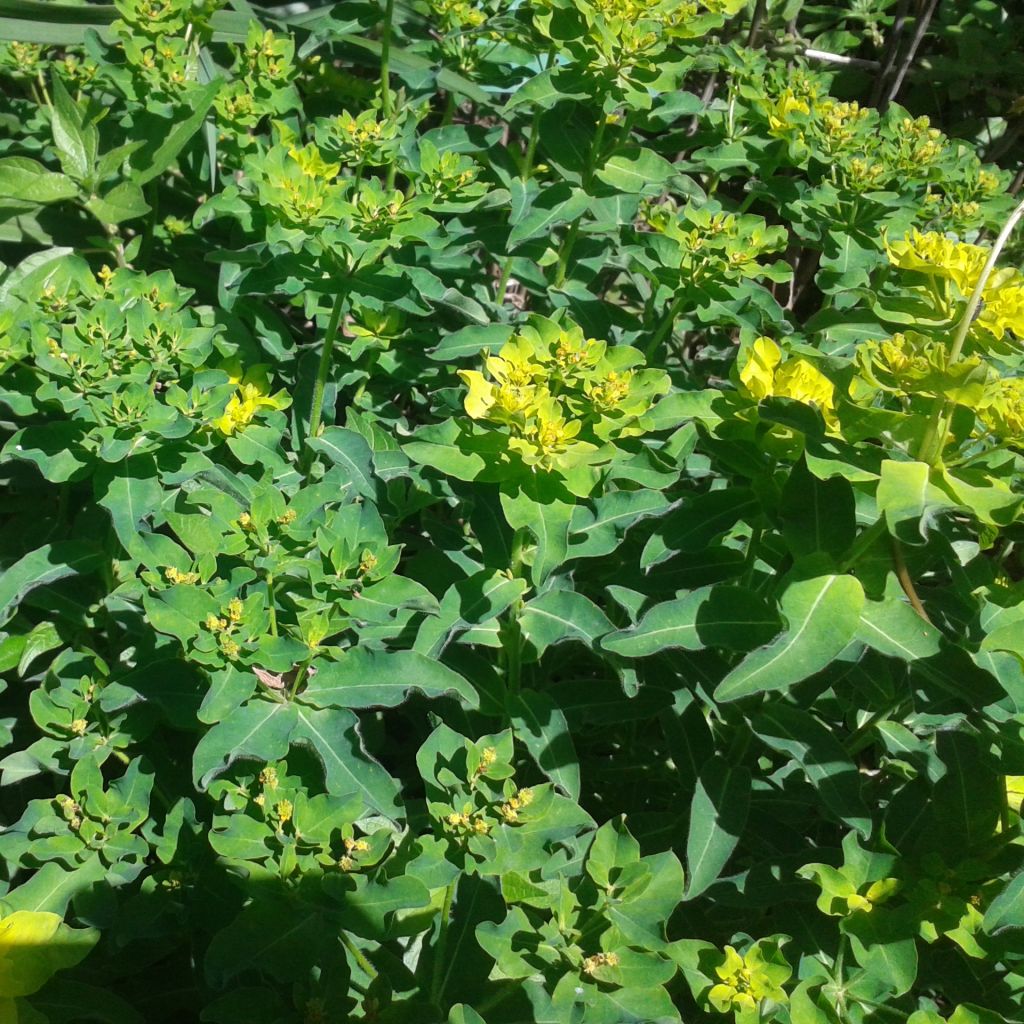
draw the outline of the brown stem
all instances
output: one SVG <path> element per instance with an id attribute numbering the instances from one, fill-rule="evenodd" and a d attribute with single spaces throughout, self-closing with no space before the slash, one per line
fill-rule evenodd
<path id="1" fill-rule="evenodd" d="M 925 621 L 931 624 L 931 620 L 916 591 L 905 561 L 900 543 L 895 537 L 890 537 L 894 569 L 901 586 L 915 612 Z"/>
<path id="2" fill-rule="evenodd" d="M 938 0 L 928 0 L 928 5 L 917 20 L 915 32 L 907 52 L 900 63 L 899 69 L 888 92 L 883 109 L 896 99 L 907 73 L 912 65 L 932 17 L 938 5 Z"/>
<path id="3" fill-rule="evenodd" d="M 896 58 L 898 53 L 900 40 L 905 26 L 909 0 L 900 0 L 886 44 L 882 57 L 881 70 L 875 81 L 870 103 L 877 108 L 880 104 L 885 87 L 891 77 Z"/>

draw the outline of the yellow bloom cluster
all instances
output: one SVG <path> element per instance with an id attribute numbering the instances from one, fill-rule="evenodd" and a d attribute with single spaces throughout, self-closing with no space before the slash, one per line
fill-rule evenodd
<path id="1" fill-rule="evenodd" d="M 519 819 L 519 812 L 532 803 L 534 794 L 531 788 L 525 788 L 519 790 L 506 801 L 499 806 L 498 810 L 503 819 L 508 823 L 516 823 Z"/>
<path id="2" fill-rule="evenodd" d="M 787 966 L 765 962 L 758 945 L 753 946 L 745 956 L 741 956 L 734 947 L 726 945 L 724 949 L 724 961 L 714 969 L 721 982 L 711 987 L 707 997 L 714 1009 L 721 1013 L 751 1011 L 758 1007 L 762 1000 L 771 999 L 777 1002 L 785 1002 L 786 996 L 781 985 L 790 972 Z"/>
<path id="3" fill-rule="evenodd" d="M 739 378 L 743 391 L 750 397 L 759 401 L 769 397 L 788 398 L 817 408 L 821 413 L 829 430 L 834 432 L 839 428 L 835 412 L 834 384 L 808 360 L 799 357 L 783 360 L 782 351 L 776 343 L 767 337 L 758 337 L 752 345 L 745 363 L 740 369 Z"/>
<path id="4" fill-rule="evenodd" d="M 916 272 L 933 279 L 942 290 L 941 296 L 951 317 L 957 310 L 958 304 L 970 296 L 978 282 L 990 251 L 980 246 L 955 240 L 937 232 L 921 233 L 914 230 L 902 240 L 887 242 L 886 247 L 890 262 L 901 269 Z M 990 275 L 982 294 L 982 305 L 976 321 L 977 328 L 985 331 L 998 341 L 1009 331 L 1019 337 L 1024 337 L 1024 274 L 1012 268 L 1004 268 Z M 949 295 L 947 282 L 955 285 L 957 294 Z"/>
<path id="5" fill-rule="evenodd" d="M 581 328 L 575 325 L 561 326 L 543 317 L 534 317 L 529 325 L 502 347 L 498 355 L 485 358 L 486 375 L 479 371 L 458 371 L 468 390 L 463 404 L 469 416 L 508 428 L 508 448 L 530 466 L 548 470 L 565 470 L 592 460 L 600 442 L 644 432 L 640 420 L 657 396 L 669 390 L 668 376 L 662 371 L 639 368 L 644 358 L 638 350 L 625 346 L 609 347 L 606 342 L 585 337 Z"/>
<path id="6" fill-rule="evenodd" d="M 983 424 L 992 433 L 1006 441 L 1024 441 L 1024 378 L 1016 377 L 998 379 L 989 384 L 982 398 L 978 412 Z"/>
<path id="7" fill-rule="evenodd" d="M 184 585 L 192 585 L 199 582 L 200 577 L 199 573 L 193 572 L 183 572 L 172 566 L 164 568 L 164 575 L 167 582 L 173 585 L 181 584 Z"/>
<path id="8" fill-rule="evenodd" d="M 582 965 L 583 974 L 592 975 L 601 967 L 615 967 L 619 965 L 620 961 L 618 954 L 611 952 L 601 952 L 584 958 Z"/>
<path id="9" fill-rule="evenodd" d="M 290 405 L 290 397 L 282 390 L 271 396 L 267 367 L 260 365 L 252 367 L 243 373 L 237 360 L 223 366 L 237 392 L 230 398 L 223 414 L 212 421 L 212 426 L 227 437 L 248 426 L 261 409 L 283 410 Z"/>

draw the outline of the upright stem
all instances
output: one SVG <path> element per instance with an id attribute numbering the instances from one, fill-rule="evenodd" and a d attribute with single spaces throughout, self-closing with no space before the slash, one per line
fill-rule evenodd
<path id="1" fill-rule="evenodd" d="M 520 177 L 525 184 L 530 178 L 532 173 L 538 139 L 541 110 L 538 106 L 535 112 L 531 124 L 530 135 L 521 168 Z M 501 270 L 499 280 L 496 286 L 494 300 L 497 305 L 503 305 L 507 286 L 512 270 L 513 257 L 510 253 L 506 258 Z"/>
<path id="2" fill-rule="evenodd" d="M 439 1007 L 444 988 L 446 979 L 446 961 L 445 956 L 452 904 L 455 890 L 455 881 L 451 881 L 445 890 L 434 961 L 431 991 L 431 1003 Z"/>
<path id="3" fill-rule="evenodd" d="M 393 110 L 389 73 L 390 48 L 394 6 L 394 0 L 385 0 L 384 18 L 382 27 L 381 50 L 380 85 L 381 97 L 381 111 L 385 121 L 391 117 Z"/>
<path id="4" fill-rule="evenodd" d="M 572 224 L 562 244 L 557 265 L 554 284 L 556 288 L 563 284 L 567 275 L 568 264 L 578 235 L 582 217 L 578 217 Z M 605 117 L 602 113 L 588 156 L 587 164 L 582 177 L 582 185 L 584 192 L 589 188 L 600 154 L 607 122 Z"/>
<path id="5" fill-rule="evenodd" d="M 662 343 L 670 334 L 685 299 L 685 294 L 680 291 L 674 298 L 670 306 L 645 349 L 645 357 L 649 361 Z"/>
<path id="6" fill-rule="evenodd" d="M 1024 200 L 1012 212 L 994 242 L 988 257 L 969 299 L 959 323 L 950 348 L 947 365 L 951 366 L 959 360 L 971 326 L 978 312 L 985 288 L 1001 253 L 1016 225 L 1024 215 Z M 930 418 L 918 452 L 918 459 L 933 465 L 940 456 L 945 446 L 947 429 L 946 420 L 951 403 L 941 395 L 935 400 Z"/>
<path id="7" fill-rule="evenodd" d="M 307 440 L 307 452 L 309 451 L 308 442 L 318 435 L 321 423 L 325 387 L 332 359 L 332 353 L 345 298 L 345 290 L 339 287 L 331 312 L 324 340 L 316 379 L 314 387 Z"/>

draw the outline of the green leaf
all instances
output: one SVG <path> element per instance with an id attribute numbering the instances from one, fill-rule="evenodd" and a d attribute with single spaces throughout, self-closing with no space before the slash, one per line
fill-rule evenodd
<path id="1" fill-rule="evenodd" d="M 825 806 L 845 824 L 867 837 L 871 829 L 871 818 L 861 793 L 861 775 L 837 737 L 808 712 L 776 702 L 764 708 L 753 717 L 751 724 L 758 737 L 769 746 L 793 758 L 803 769 L 809 781 L 818 791 Z"/>
<path id="2" fill-rule="evenodd" d="M 98 133 L 95 125 L 85 123 L 81 111 L 72 99 L 60 78 L 54 74 L 51 79 L 53 105 L 51 109 L 51 124 L 55 147 L 63 169 L 67 175 L 79 182 L 83 182 L 92 176 L 98 154 Z"/>
<path id="3" fill-rule="evenodd" d="M 144 520 L 158 510 L 164 496 L 154 459 L 149 456 L 136 456 L 128 459 L 109 471 L 104 466 L 96 477 L 97 503 L 109 512 L 115 531 L 124 548 L 129 551 L 140 530 L 140 526 Z"/>
<path id="4" fill-rule="evenodd" d="M 301 694 L 302 701 L 319 708 L 352 708 L 393 707 L 404 702 L 415 691 L 432 698 L 454 695 L 471 708 L 479 708 L 479 698 L 474 688 L 462 676 L 438 662 L 414 651 L 387 652 L 357 648 L 340 655 L 339 660 L 318 663 L 316 672 Z"/>
<path id="5" fill-rule="evenodd" d="M 498 324 L 478 325 L 474 324 L 445 335 L 439 344 L 428 352 L 430 359 L 446 363 L 471 356 L 478 356 L 485 348 L 496 352 L 512 336 L 513 330 L 512 326 Z"/>
<path id="6" fill-rule="evenodd" d="M 597 178 L 618 191 L 630 194 L 648 193 L 652 194 L 662 191 L 662 186 L 677 170 L 668 160 L 651 150 L 644 148 L 630 148 L 610 157 L 603 167 L 596 171 Z"/>
<path id="7" fill-rule="evenodd" d="M 150 212 L 150 206 L 146 201 L 141 189 L 136 183 L 127 181 L 116 185 L 102 197 L 94 196 L 86 204 L 87 209 L 103 224 L 115 225 L 130 220 L 141 218 Z"/>
<path id="8" fill-rule="evenodd" d="M 540 587 L 565 560 L 568 552 L 568 536 L 574 505 L 567 500 L 568 494 L 554 481 L 547 477 L 538 475 L 527 480 L 514 490 L 502 488 L 501 505 L 507 521 L 513 529 L 528 529 L 535 539 L 536 546 L 531 567 L 531 577 L 535 586 Z"/>
<path id="9" fill-rule="evenodd" d="M 821 551 L 837 559 L 846 552 L 856 537 L 855 499 L 853 489 L 848 481 L 838 476 L 823 481 L 809 472 L 805 460 L 801 459 L 793 468 L 782 492 L 779 515 L 783 537 L 795 558 L 812 557 Z"/>
<path id="10" fill-rule="evenodd" d="M 225 719 L 212 727 L 197 744 L 193 756 L 193 779 L 198 789 L 205 790 L 213 778 L 224 771 L 239 758 L 249 758 L 264 762 L 276 761 L 286 756 L 297 719 L 297 712 L 294 706 L 274 701 L 255 699 L 237 709 Z"/>
<path id="11" fill-rule="evenodd" d="M 14 199 L 43 205 L 73 198 L 78 195 L 78 186 L 64 174 L 49 170 L 36 160 L 26 157 L 5 157 L 0 160 L 0 199 Z"/>
<path id="12" fill-rule="evenodd" d="M 655 605 L 636 626 L 604 637 L 601 644 L 604 649 L 627 658 L 646 657 L 666 649 L 675 648 L 699 650 L 709 646 L 745 651 L 765 642 L 778 633 L 780 622 L 778 615 L 755 592 L 739 586 L 710 586 L 696 590 L 682 598 Z"/>
<path id="13" fill-rule="evenodd" d="M 145 148 L 136 152 L 132 160 L 131 180 L 138 186 L 144 185 L 168 169 L 189 141 L 201 127 L 222 85 L 222 80 L 218 78 L 208 83 L 200 89 L 190 92 L 188 98 L 189 113 L 187 117 L 175 120 L 163 131 L 156 136 L 159 143 L 155 148 Z"/>
<path id="14" fill-rule="evenodd" d="M 0 622 L 5 621 L 27 595 L 36 588 L 72 576 L 91 572 L 103 563 L 105 555 L 86 541 L 68 540 L 47 544 L 24 556 L 0 574 Z"/>
<path id="15" fill-rule="evenodd" d="M 540 655 L 550 646 L 570 640 L 577 640 L 592 649 L 600 638 L 613 630 L 612 624 L 605 614 L 588 598 L 574 591 L 566 590 L 550 590 L 527 603 L 523 609 L 519 621 L 526 639 L 530 641 Z"/>
<path id="16" fill-rule="evenodd" d="M 351 429 L 334 426 L 326 427 L 320 436 L 309 440 L 310 447 L 324 454 L 345 472 L 354 493 L 375 501 L 377 496 L 373 473 L 373 454 L 369 445 L 361 435 Z"/>
<path id="17" fill-rule="evenodd" d="M 311 747 L 323 765 L 328 792 L 336 794 L 358 793 L 367 808 L 392 820 L 401 814 L 401 805 L 398 783 L 364 750 L 358 731 L 359 720 L 351 711 L 336 709 L 315 710 L 304 707 L 298 707 L 293 741 L 303 743 Z"/>
<path id="18" fill-rule="evenodd" d="M 942 637 L 938 630 L 914 611 L 906 601 L 889 597 L 879 601 L 866 601 L 862 610 L 860 624 L 857 631 L 857 639 L 883 654 L 908 661 L 931 657 L 939 652 Z"/>
<path id="19" fill-rule="evenodd" d="M 686 850 L 689 881 L 685 898 L 693 899 L 702 894 L 718 877 L 738 843 L 746 823 L 750 803 L 751 783 L 750 773 L 745 767 L 732 765 L 716 755 L 702 766 L 691 804 Z"/>
<path id="20" fill-rule="evenodd" d="M 753 652 L 728 674 L 715 691 L 715 699 L 725 702 L 760 693 L 785 690 L 826 667 L 853 639 L 859 624 L 865 596 L 860 582 L 855 577 L 830 575 L 791 582 L 781 598 L 781 611 L 788 624 L 787 630 L 771 644 Z"/>
<path id="21" fill-rule="evenodd" d="M 985 910 L 983 925 L 984 931 L 991 935 L 997 935 L 1005 931 L 1024 927 L 1024 870 L 1014 876 L 996 896 Z"/>
<path id="22" fill-rule="evenodd" d="M 580 767 L 568 723 L 562 710 L 548 694 L 528 689 L 514 695 L 508 700 L 508 710 L 512 727 L 516 735 L 525 745 L 544 774 L 574 801 L 580 797 Z"/>
<path id="23" fill-rule="evenodd" d="M 586 211 L 590 202 L 589 196 L 581 189 L 573 188 L 564 182 L 546 189 L 534 203 L 531 209 L 512 229 L 508 237 L 507 247 L 510 252 L 526 241 L 550 233 L 553 228 L 573 221 Z"/>
<path id="24" fill-rule="evenodd" d="M 897 996 L 909 991 L 916 980 L 918 968 L 918 953 L 915 938 L 907 936 L 898 919 L 881 910 L 866 914 L 856 914 L 844 919 L 843 930 L 851 937 L 851 945 L 857 962 L 877 981 L 891 988 L 893 995 Z"/>

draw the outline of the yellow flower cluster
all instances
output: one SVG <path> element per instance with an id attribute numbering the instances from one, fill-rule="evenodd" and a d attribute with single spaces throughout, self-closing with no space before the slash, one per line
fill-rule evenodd
<path id="1" fill-rule="evenodd" d="M 239 644 L 234 640 L 232 634 L 236 626 L 242 621 L 244 608 L 240 599 L 236 597 L 229 601 L 224 618 L 210 612 L 204 621 L 205 628 L 215 635 L 219 646 L 223 654 L 231 660 L 237 658 L 241 651 Z"/>
<path id="2" fill-rule="evenodd" d="M 519 819 L 519 812 L 531 804 L 534 796 L 532 789 L 526 788 L 519 790 L 506 801 L 499 806 L 498 810 L 503 819 L 508 823 L 516 823 Z"/>
<path id="3" fill-rule="evenodd" d="M 620 961 L 618 954 L 611 952 L 602 952 L 584 958 L 582 965 L 582 972 L 588 975 L 593 975 L 599 968 L 606 967 L 615 967 L 619 965 Z"/>
<path id="4" fill-rule="evenodd" d="M 769 397 L 788 398 L 816 408 L 820 411 L 829 430 L 833 432 L 839 429 L 835 412 L 834 387 L 831 381 L 806 359 L 799 357 L 783 360 L 782 351 L 776 343 L 767 337 L 758 337 L 751 346 L 745 364 L 740 368 L 739 377 L 743 391 L 750 397 L 759 401 Z"/>
<path id="5" fill-rule="evenodd" d="M 1006 441 L 1024 441 L 1024 378 L 1016 377 L 998 379 L 989 384 L 982 398 L 978 412 L 983 424 L 992 433 Z"/>
<path id="6" fill-rule="evenodd" d="M 228 437 L 249 425 L 261 409 L 283 410 L 290 405 L 290 397 L 282 390 L 271 396 L 269 378 L 266 366 L 260 365 L 252 367 L 243 373 L 237 360 L 223 366 L 237 392 L 230 398 L 223 414 L 212 421 L 212 426 Z"/>
<path id="7" fill-rule="evenodd" d="M 164 568 L 164 575 L 167 582 L 173 585 L 192 585 L 198 583 L 200 579 L 199 573 L 195 572 L 183 572 L 172 566 Z"/>
<path id="8" fill-rule="evenodd" d="M 786 997 L 781 985 L 784 975 L 788 978 L 789 970 L 765 961 L 758 946 L 754 946 L 745 956 L 741 956 L 734 947 L 726 945 L 724 949 L 724 961 L 714 969 L 720 981 L 709 990 L 707 999 L 719 1013 L 750 1011 L 758 1007 L 762 1000 L 769 999 L 779 1002 L 785 1001 Z"/>
<path id="9" fill-rule="evenodd" d="M 575 325 L 563 326 L 536 316 L 529 326 L 503 346 L 498 355 L 485 358 L 486 375 L 479 371 L 458 371 L 468 390 L 463 405 L 471 418 L 508 427 L 508 448 L 530 466 L 548 470 L 566 470 L 590 460 L 599 449 L 595 441 L 607 442 L 614 436 L 638 435 L 644 431 L 638 422 L 657 396 L 668 390 L 669 380 L 663 371 L 638 369 L 644 358 L 638 350 L 624 346 L 610 348 L 606 342 L 584 337 L 582 329 Z"/>
<path id="10" fill-rule="evenodd" d="M 989 255 L 989 250 L 980 246 L 955 240 L 937 232 L 921 233 L 915 230 L 902 240 L 887 243 L 886 247 L 890 262 L 901 269 L 916 272 L 931 278 L 941 290 L 941 298 L 949 316 L 955 315 L 959 303 L 969 297 L 977 284 Z M 1013 268 L 1005 268 L 991 274 L 982 293 L 982 305 L 975 325 L 998 341 L 1009 331 L 1018 337 L 1024 337 L 1024 274 Z M 957 294 L 950 295 L 947 283 L 955 285 Z"/>

